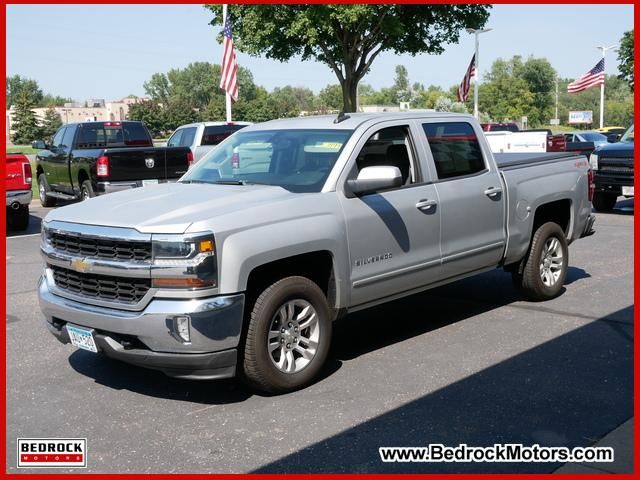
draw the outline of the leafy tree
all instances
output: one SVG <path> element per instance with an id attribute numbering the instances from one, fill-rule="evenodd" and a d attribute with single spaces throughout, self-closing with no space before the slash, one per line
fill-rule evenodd
<path id="1" fill-rule="evenodd" d="M 188 102 L 181 100 L 176 100 L 171 102 L 168 106 L 162 109 L 163 125 L 166 132 L 172 131 L 182 125 L 200 121 L 201 117 L 198 111 L 196 111 Z"/>
<path id="2" fill-rule="evenodd" d="M 455 101 L 452 101 L 450 97 L 446 96 L 441 96 L 435 101 L 434 109 L 439 112 L 449 112 L 464 113 L 468 113 L 467 109 L 463 103 Z"/>
<path id="3" fill-rule="evenodd" d="M 39 104 L 40 106 L 49 107 L 62 107 L 66 103 L 70 103 L 73 101 L 71 98 L 67 98 L 56 95 L 55 96 L 47 93 L 43 97 Z"/>
<path id="4" fill-rule="evenodd" d="M 408 72 L 406 68 L 402 65 L 397 65 L 395 68 L 395 75 L 394 82 L 392 89 L 394 96 L 394 103 L 407 102 L 411 100 L 411 93 L 412 91 L 410 86 Z"/>
<path id="5" fill-rule="evenodd" d="M 152 101 L 146 101 L 133 104 L 129 107 L 128 115 L 128 119 L 131 120 L 143 121 L 154 138 L 158 138 L 163 136 L 165 132 L 165 121 L 163 111 L 158 104 Z"/>
<path id="6" fill-rule="evenodd" d="M 34 140 L 42 137 L 41 130 L 36 116 L 33 110 L 34 102 L 31 94 L 27 89 L 19 92 L 13 101 L 14 110 L 13 121 L 13 128 L 14 134 L 12 140 L 14 144 L 28 144 Z"/>
<path id="7" fill-rule="evenodd" d="M 414 55 L 421 53 L 438 54 L 443 52 L 445 43 L 457 43 L 461 29 L 466 27 L 481 28 L 488 19 L 490 6 L 457 4 L 419 5 L 310 5 L 298 4 L 294 5 L 229 5 L 229 13 L 233 21 L 234 40 L 239 50 L 254 55 L 264 55 L 268 58 L 285 61 L 299 54 L 303 60 L 314 59 L 327 65 L 333 70 L 342 88 L 344 111 L 351 112 L 355 110 L 358 83 L 368 73 L 375 58 L 383 51 L 392 51 L 397 54 L 408 53 Z M 213 14 L 211 25 L 222 25 L 222 5 L 206 5 Z"/>
<path id="8" fill-rule="evenodd" d="M 325 112 L 331 110 L 341 110 L 343 105 L 341 85 L 335 84 L 328 85 L 319 92 L 316 104 L 318 110 Z M 361 89 L 365 86 L 361 85 Z"/>
<path id="9" fill-rule="evenodd" d="M 634 30 L 631 30 L 624 33 L 619 45 L 618 56 L 619 65 L 618 68 L 620 72 L 619 77 L 627 82 L 632 90 L 634 87 Z"/>
<path id="10" fill-rule="evenodd" d="M 556 72 L 547 59 L 530 57 L 523 65 L 519 73 L 521 77 L 527 84 L 529 90 L 533 96 L 533 103 L 528 115 L 528 122 L 532 125 L 538 125 L 546 123 L 553 115 Z"/>
<path id="11" fill-rule="evenodd" d="M 45 112 L 44 117 L 42 122 L 41 133 L 42 137 L 47 138 L 51 138 L 62 125 L 62 121 L 60 116 L 53 107 L 49 107 Z"/>
<path id="12" fill-rule="evenodd" d="M 24 95 L 23 101 L 27 99 L 32 106 L 39 105 L 42 101 L 43 97 L 43 93 L 37 82 L 35 80 L 22 77 L 19 75 L 14 75 L 6 78 L 6 108 L 8 109 L 17 102 L 19 96 Z"/>

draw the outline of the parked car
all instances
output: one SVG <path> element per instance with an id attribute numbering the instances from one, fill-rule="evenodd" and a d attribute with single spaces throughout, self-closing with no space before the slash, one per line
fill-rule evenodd
<path id="1" fill-rule="evenodd" d="M 193 155 L 189 149 L 184 147 L 154 147 L 150 133 L 142 122 L 124 121 L 122 122 L 93 122 L 66 124 L 58 130 L 49 144 L 41 140 L 33 142 L 33 148 L 42 150 L 36 156 L 36 173 L 38 181 L 40 202 L 43 206 L 48 207 L 55 205 L 57 199 L 72 200 L 79 199 L 84 200 L 101 194 L 153 184 L 174 181 L 184 174 L 193 161 Z"/>
<path id="2" fill-rule="evenodd" d="M 607 136 L 599 132 L 591 131 L 583 131 L 585 132 L 578 131 L 580 132 L 564 133 L 567 143 L 584 142 L 592 142 L 595 148 L 597 148 L 608 143 Z"/>
<path id="3" fill-rule="evenodd" d="M 612 126 L 608 127 L 604 127 L 596 130 L 606 136 L 609 142 L 613 142 L 618 141 L 625 132 L 626 128 L 625 127 Z"/>
<path id="4" fill-rule="evenodd" d="M 548 300 L 560 294 L 567 274 L 570 243 L 593 232 L 590 171 L 587 159 L 567 153 L 509 154 L 493 156 L 477 121 L 469 115 L 435 113 L 359 114 L 282 119 L 249 126 L 230 136 L 177 183 L 133 190 L 52 211 L 45 217 L 41 248 L 46 267 L 39 285 L 40 304 L 50 333 L 64 343 L 187 379 L 226 378 L 239 373 L 252 387 L 269 392 L 285 392 L 306 386 L 318 376 L 329 351 L 334 318 L 498 267 L 508 270 L 522 295 L 532 300 Z"/>
<path id="5" fill-rule="evenodd" d="M 634 197 L 634 125 L 630 126 L 618 142 L 605 144 L 596 149 L 590 156 L 591 167 L 595 173 L 595 191 L 593 203 L 595 209 L 602 212 L 611 211 L 614 207 L 619 196 Z"/>
<path id="6" fill-rule="evenodd" d="M 516 132 L 520 131 L 518 125 L 514 123 L 482 123 L 481 126 L 482 130 L 486 132 L 492 132 L 503 131 Z"/>
<path id="7" fill-rule="evenodd" d="M 6 178 L 5 182 L 6 196 L 6 216 L 8 229 L 19 230 L 27 230 L 29 223 L 29 207 L 32 197 L 32 172 L 29 160 L 24 154 L 18 153 L 5 155 L 5 164 Z"/>
<path id="8" fill-rule="evenodd" d="M 535 132 L 537 133 L 542 132 L 546 133 L 547 137 L 546 152 L 559 152 L 566 151 L 566 140 L 563 134 L 555 134 L 549 129 L 529 129 L 527 130 L 521 130 L 521 132 Z"/>
<path id="9" fill-rule="evenodd" d="M 180 127 L 172 134 L 167 143 L 167 146 L 172 147 L 180 146 L 191 148 L 196 163 L 207 153 L 226 138 L 237 131 L 251 124 L 251 122 L 201 122 L 185 125 Z"/>

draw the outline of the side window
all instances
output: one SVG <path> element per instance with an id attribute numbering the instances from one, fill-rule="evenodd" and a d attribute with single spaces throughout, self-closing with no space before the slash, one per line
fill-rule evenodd
<path id="1" fill-rule="evenodd" d="M 67 127 L 63 137 L 62 139 L 62 143 L 61 148 L 68 149 L 66 150 L 71 150 L 72 146 L 73 146 L 73 142 L 76 129 L 75 126 L 73 127 Z"/>
<path id="2" fill-rule="evenodd" d="M 416 173 L 413 165 L 411 152 L 412 152 L 408 126 L 394 126 L 380 130 L 372 135 L 367 141 L 360 152 L 356 160 L 356 167 L 358 172 L 366 167 L 377 166 L 394 166 L 398 167 L 402 175 L 403 185 L 411 184 L 416 182 Z"/>
<path id="3" fill-rule="evenodd" d="M 196 136 L 197 127 L 189 127 L 183 129 L 179 145 L 186 147 L 190 147 L 194 142 L 195 134 Z"/>
<path id="4" fill-rule="evenodd" d="M 185 129 L 177 129 L 169 139 L 167 145 L 169 147 L 175 147 L 180 146 L 181 137 L 184 130 Z"/>
<path id="5" fill-rule="evenodd" d="M 480 145 L 471 124 L 464 122 L 443 122 L 422 124 L 431 151 L 433 156 L 437 173 L 439 179 L 445 179 L 473 174 L 484 171 L 486 169 Z"/>
<path id="6" fill-rule="evenodd" d="M 62 145 L 63 141 L 63 137 L 67 127 L 63 127 L 58 130 L 54 136 L 51 142 L 51 146 L 56 148 Z"/>

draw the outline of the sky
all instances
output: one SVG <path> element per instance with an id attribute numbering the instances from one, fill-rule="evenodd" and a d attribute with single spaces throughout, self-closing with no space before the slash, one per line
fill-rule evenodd
<path id="1" fill-rule="evenodd" d="M 221 62 L 222 48 L 215 39 L 220 28 L 208 25 L 212 15 L 200 5 L 14 5 L 6 5 L 6 76 L 17 74 L 37 80 L 44 92 L 83 101 L 90 98 L 115 100 L 131 94 L 145 96 L 143 84 L 154 73 L 184 67 L 194 61 Z M 510 58 L 514 55 L 546 57 L 562 78 L 576 78 L 592 68 L 602 56 L 596 46 L 617 44 L 624 32 L 633 29 L 633 5 L 550 5 L 494 5 L 486 26 L 494 29 L 480 36 L 480 72 L 485 72 L 496 58 Z M 447 45 L 442 55 L 396 55 L 391 52 L 380 54 L 364 81 L 377 89 L 392 86 L 395 66 L 401 63 L 407 67 L 410 81 L 447 88 L 461 81 L 473 53 L 474 37 L 463 31 L 459 44 Z M 338 81 L 328 66 L 315 62 L 302 62 L 296 58 L 284 63 L 238 53 L 238 64 L 252 71 L 255 83 L 268 89 L 288 85 L 309 87 L 315 92 Z M 616 52 L 607 52 L 607 74 L 617 74 Z"/>

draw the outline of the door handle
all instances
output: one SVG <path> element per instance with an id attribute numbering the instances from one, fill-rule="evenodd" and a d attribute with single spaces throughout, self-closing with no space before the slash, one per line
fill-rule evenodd
<path id="1" fill-rule="evenodd" d="M 496 196 L 502 192 L 502 188 L 498 187 L 490 187 L 484 191 L 484 194 L 489 197 L 492 198 L 496 197 Z"/>
<path id="2" fill-rule="evenodd" d="M 416 203 L 416 207 L 420 210 L 424 211 L 428 210 L 437 205 L 437 201 L 433 200 L 432 200 L 425 199 L 421 200 Z"/>

